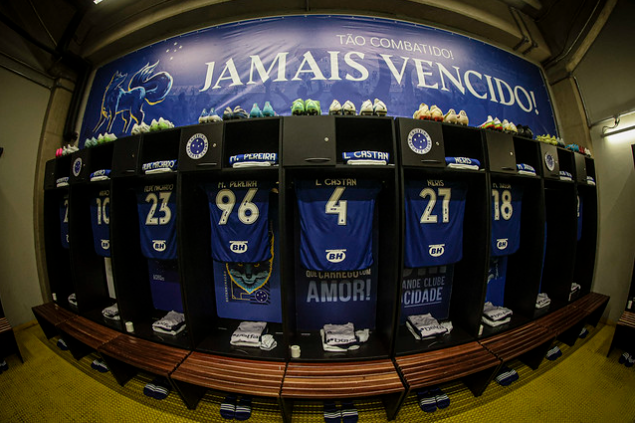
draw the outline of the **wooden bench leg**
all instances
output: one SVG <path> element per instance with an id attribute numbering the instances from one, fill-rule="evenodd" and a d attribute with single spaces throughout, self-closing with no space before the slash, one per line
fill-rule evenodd
<path id="1" fill-rule="evenodd" d="M 553 339 L 552 339 L 527 352 L 518 357 L 519 359 L 533 370 L 537 369 L 545 357 L 553 342 Z"/>
<path id="2" fill-rule="evenodd" d="M 178 392 L 188 409 L 194 410 L 206 392 L 207 388 L 177 380 L 170 378 L 171 383 L 177 392 Z"/>
<path id="3" fill-rule="evenodd" d="M 294 403 L 294 400 L 289 398 L 285 398 L 279 397 L 280 406 L 282 413 L 283 421 L 286 423 L 290 423 L 291 421 Z"/>
<path id="4" fill-rule="evenodd" d="M 612 341 L 608 351 L 607 356 L 608 357 L 614 348 L 618 348 L 628 352 L 635 352 L 635 329 L 626 326 L 620 325 L 616 325 L 616 327 Z"/>
<path id="5" fill-rule="evenodd" d="M 406 392 L 404 390 L 403 392 L 392 394 L 382 396 L 382 401 L 384 405 L 386 413 L 387 419 L 390 421 L 395 420 L 399 410 L 401 406 L 405 400 L 406 396 Z"/>
<path id="6" fill-rule="evenodd" d="M 116 359 L 106 354 L 101 353 L 102 357 L 106 363 L 111 372 L 115 378 L 119 385 L 123 386 L 138 373 L 138 369 L 122 361 Z"/>
<path id="7" fill-rule="evenodd" d="M 55 326 L 51 323 L 45 319 L 36 314 L 35 315 L 35 316 L 37 320 L 47 339 L 51 339 L 53 337 L 58 335 L 58 332 Z"/>
<path id="8" fill-rule="evenodd" d="M 0 359 L 4 358 L 12 354 L 17 354 L 23 364 L 24 360 L 22 355 L 14 333 L 12 329 L 10 329 L 0 334 Z"/>
<path id="9" fill-rule="evenodd" d="M 76 360 L 79 360 L 94 351 L 94 350 L 63 331 L 60 331 L 60 335 L 66 343 L 71 353 Z"/>
<path id="10" fill-rule="evenodd" d="M 495 376 L 501 367 L 503 362 L 499 362 L 501 363 L 497 366 L 466 376 L 461 379 L 464 384 L 468 387 L 475 397 L 482 395 L 482 394 L 490 382 Z"/>
<path id="11" fill-rule="evenodd" d="M 557 339 L 572 347 L 575 343 L 581 331 L 584 326 L 584 320 L 577 323 L 567 330 L 561 334 L 557 336 Z"/>
<path id="12" fill-rule="evenodd" d="M 598 307 L 597 309 L 590 313 L 586 320 L 586 323 L 594 327 L 597 327 L 597 323 L 598 325 L 600 319 L 603 314 L 608 302 L 601 307 Z"/>

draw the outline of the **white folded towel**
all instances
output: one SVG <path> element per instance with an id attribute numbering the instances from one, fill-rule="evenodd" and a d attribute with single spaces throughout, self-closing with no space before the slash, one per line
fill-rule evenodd
<path id="1" fill-rule="evenodd" d="M 231 336 L 230 345 L 240 346 L 261 347 L 261 342 L 260 338 L 266 328 L 267 322 L 262 322 L 242 321 Z"/>
<path id="2" fill-rule="evenodd" d="M 358 341 L 355 335 L 355 331 L 353 323 L 349 323 L 342 325 L 327 324 L 323 326 L 325 341 L 325 343 L 330 346 L 345 346 L 350 344 L 357 343 Z"/>
<path id="3" fill-rule="evenodd" d="M 117 302 L 113 305 L 106 308 L 102 310 L 102 315 L 107 318 L 110 319 L 115 320 L 119 320 L 121 319 L 119 315 L 118 306 Z"/>
<path id="4" fill-rule="evenodd" d="M 166 314 L 163 318 L 153 323 L 152 326 L 153 331 L 158 332 L 164 334 L 175 335 L 181 332 L 185 327 L 185 323 L 184 314 L 172 310 Z"/>
<path id="5" fill-rule="evenodd" d="M 508 317 L 500 320 L 496 320 L 496 321 L 488 319 L 486 316 L 482 316 L 482 322 L 487 325 L 491 327 L 495 327 L 503 325 L 508 323 L 511 321 L 511 317 Z"/>
<path id="6" fill-rule="evenodd" d="M 505 318 L 509 316 L 513 315 L 512 310 L 501 306 L 495 306 L 490 302 L 486 302 L 483 309 L 483 315 L 489 320 L 493 321 L 497 321 Z"/>
<path id="7" fill-rule="evenodd" d="M 535 307 L 536 308 L 543 308 L 549 305 L 550 305 L 551 301 L 547 294 L 545 293 L 539 293 L 536 300 Z"/>
<path id="8" fill-rule="evenodd" d="M 435 336 L 444 334 L 448 332 L 447 328 L 439 324 L 439 322 L 429 313 L 425 314 L 419 315 L 412 315 L 408 316 L 407 321 L 416 331 L 422 339 Z"/>

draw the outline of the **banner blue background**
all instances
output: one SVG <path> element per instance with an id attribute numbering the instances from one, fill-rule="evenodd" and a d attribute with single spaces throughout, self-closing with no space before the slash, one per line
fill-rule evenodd
<path id="1" fill-rule="evenodd" d="M 89 95 L 80 136 L 81 141 L 105 132 L 109 126 L 118 137 L 129 135 L 132 125 L 125 126 L 126 120 L 132 123 L 142 120 L 147 124 L 162 117 L 179 126 L 195 124 L 203 109 L 215 108 L 220 116 L 225 108 L 241 105 L 248 113 L 255 102 L 262 108 L 268 100 L 279 115 L 290 115 L 291 102 L 297 98 L 320 100 L 324 114 L 334 98 L 341 103 L 351 100 L 359 110 L 363 100 L 379 98 L 386 103 L 389 116 L 411 117 L 420 103 L 435 104 L 445 112 L 450 108 L 467 111 L 471 126 L 477 126 L 490 115 L 532 127 L 535 134 L 557 133 L 548 93 L 539 67 L 517 56 L 482 42 L 450 32 L 412 23 L 367 17 L 310 15 L 279 17 L 245 21 L 213 27 L 160 42 L 124 56 L 98 69 Z"/>

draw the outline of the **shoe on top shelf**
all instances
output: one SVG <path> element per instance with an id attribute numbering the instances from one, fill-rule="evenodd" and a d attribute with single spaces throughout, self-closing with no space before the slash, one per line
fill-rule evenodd
<path id="1" fill-rule="evenodd" d="M 462 110 L 458 113 L 457 118 L 457 123 L 461 125 L 467 126 L 469 123 L 469 119 L 465 111 L 463 110 Z"/>
<path id="2" fill-rule="evenodd" d="M 443 121 L 444 117 L 443 113 L 440 108 L 435 105 L 430 106 L 430 111 L 431 119 L 439 122 Z"/>
<path id="3" fill-rule="evenodd" d="M 355 115 L 357 114 L 355 106 L 350 100 L 347 100 L 342 106 L 342 113 L 345 115 Z"/>
<path id="4" fill-rule="evenodd" d="M 320 102 L 317 100 L 307 99 L 305 102 L 305 114 L 308 115 L 322 115 Z"/>
<path id="5" fill-rule="evenodd" d="M 358 113 L 362 116 L 369 116 L 373 114 L 373 103 L 369 99 L 365 101 L 361 105 L 360 109 L 360 113 Z"/>
<path id="6" fill-rule="evenodd" d="M 423 120 L 427 120 L 431 119 L 430 111 L 426 103 L 421 103 L 418 110 L 413 114 L 413 118 L 416 119 Z"/>
<path id="7" fill-rule="evenodd" d="M 386 116 L 387 114 L 387 108 L 384 102 L 380 100 L 377 98 L 375 98 L 373 106 L 373 114 L 377 116 Z"/>
<path id="8" fill-rule="evenodd" d="M 262 115 L 265 117 L 271 117 L 276 116 L 276 114 L 269 101 L 266 101 L 264 106 L 262 110 Z"/>
<path id="9" fill-rule="evenodd" d="M 224 111 L 223 116 L 223 120 L 231 120 L 234 118 L 233 115 L 233 110 L 228 105 Z"/>
<path id="10" fill-rule="evenodd" d="M 238 105 L 234 108 L 233 113 L 233 118 L 236 119 L 245 119 L 249 117 L 249 116 L 247 113 L 241 106 Z"/>
<path id="11" fill-rule="evenodd" d="M 454 109 L 451 108 L 445 115 L 443 121 L 447 123 L 456 124 L 458 120 L 458 118 Z"/>
<path id="12" fill-rule="evenodd" d="M 338 100 L 334 99 L 330 106 L 329 107 L 329 115 L 341 115 L 342 113 L 342 107 Z"/>
<path id="13" fill-rule="evenodd" d="M 304 115 L 305 113 L 305 101 L 299 98 L 292 102 L 291 111 L 292 115 Z"/>
<path id="14" fill-rule="evenodd" d="M 249 117 L 250 118 L 259 118 L 263 117 L 263 114 L 259 107 L 257 103 L 254 103 L 250 112 Z"/>

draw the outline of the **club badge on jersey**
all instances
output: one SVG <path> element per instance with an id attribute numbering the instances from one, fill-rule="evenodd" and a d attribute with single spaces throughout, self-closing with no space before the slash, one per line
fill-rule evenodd
<path id="1" fill-rule="evenodd" d="M 508 183 L 492 183 L 492 215 L 491 238 L 491 256 L 495 257 L 511 255 L 517 251 L 520 245 L 520 234 L 521 212 L 523 192 L 522 187 Z"/>
<path id="2" fill-rule="evenodd" d="M 91 224 L 92 228 L 95 254 L 105 257 L 110 257 L 110 230 L 109 226 L 110 220 L 110 194 L 109 190 L 100 190 L 95 192 L 90 204 Z"/>
<path id="3" fill-rule="evenodd" d="M 354 179 L 334 179 L 298 180 L 295 184 L 301 226 L 300 257 L 302 265 L 307 269 L 322 271 L 337 271 L 360 270 L 369 268 L 373 264 L 372 249 L 374 204 L 381 187 L 379 182 Z"/>
<path id="4" fill-rule="evenodd" d="M 59 208 L 60 225 L 60 229 L 61 243 L 63 248 L 68 249 L 70 248 L 69 239 L 69 203 L 69 199 L 68 195 L 61 198 Z"/>
<path id="5" fill-rule="evenodd" d="M 462 254 L 463 226 L 467 185 L 463 183 L 439 179 L 429 179 L 416 181 L 410 180 L 405 182 L 405 258 L 404 263 L 406 268 L 413 268 L 444 265 L 455 263 L 461 260 Z"/>
<path id="6" fill-rule="evenodd" d="M 208 184 L 204 187 L 208 197 L 211 227 L 211 242 L 212 258 L 217 261 L 235 263 L 257 263 L 266 261 L 271 258 L 271 242 L 269 234 L 269 197 L 273 184 L 268 181 L 242 180 L 244 181 L 227 181 Z"/>
<path id="7" fill-rule="evenodd" d="M 169 183 L 161 185 L 146 185 L 141 187 L 137 194 L 137 200 L 141 247 L 142 253 L 146 258 L 162 260 L 173 260 L 177 258 L 176 226 L 176 195 L 175 184 Z"/>

